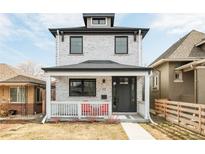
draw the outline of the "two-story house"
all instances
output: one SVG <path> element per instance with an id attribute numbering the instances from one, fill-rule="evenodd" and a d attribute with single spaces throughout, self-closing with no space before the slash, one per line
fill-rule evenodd
<path id="1" fill-rule="evenodd" d="M 89 117 L 110 117 L 113 112 L 127 112 L 138 113 L 146 119 L 149 119 L 149 75 L 150 69 L 146 67 L 142 67 L 142 40 L 150 29 L 144 28 L 116 27 L 114 25 L 114 13 L 85 13 L 83 16 L 85 26 L 81 27 L 63 28 L 53 28 L 49 30 L 56 39 L 56 67 L 51 67 L 43 68 L 47 76 L 47 109 L 47 115 L 48 119 L 54 117 L 62 117 L 79 118 L 81 119 Z M 51 101 L 50 96 L 50 90 L 51 78 L 56 78 L 56 101 Z"/>

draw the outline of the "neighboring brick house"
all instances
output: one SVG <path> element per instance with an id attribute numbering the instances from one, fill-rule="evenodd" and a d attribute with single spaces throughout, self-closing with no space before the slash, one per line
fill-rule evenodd
<path id="1" fill-rule="evenodd" d="M 183 37 L 169 48 L 158 58 L 149 66 L 153 68 L 153 75 L 151 85 L 151 107 L 154 107 L 154 99 L 164 98 L 175 101 L 191 102 L 194 103 L 205 104 L 205 81 L 204 83 L 205 75 L 205 33 L 193 30 Z"/>
<path id="2" fill-rule="evenodd" d="M 150 29 L 144 28 L 118 27 L 114 26 L 114 13 L 85 13 L 83 16 L 85 26 L 81 27 L 61 28 L 53 28 L 49 30 L 56 39 L 56 66 L 53 67 L 43 68 L 47 76 L 47 114 L 48 118 L 55 117 L 68 117 L 72 116 L 80 117 L 83 112 L 83 102 L 87 102 L 91 107 L 85 111 L 91 110 L 94 111 L 105 112 L 101 108 L 103 102 L 108 104 L 109 116 L 114 112 L 128 112 L 139 113 L 146 119 L 148 119 L 149 113 L 149 76 L 150 68 L 142 67 L 142 40 Z M 50 101 L 50 78 L 56 78 L 56 102 Z M 96 107 L 96 103 L 100 108 Z M 79 105 L 81 102 L 82 106 Z"/>
<path id="3" fill-rule="evenodd" d="M 21 114 L 23 115 L 40 113 L 45 112 L 45 81 L 41 80 L 29 75 L 27 75 L 20 70 L 16 68 L 6 64 L 0 64 L 0 107 L 2 103 L 8 103 L 9 109 L 10 110 L 16 110 L 17 114 Z"/>

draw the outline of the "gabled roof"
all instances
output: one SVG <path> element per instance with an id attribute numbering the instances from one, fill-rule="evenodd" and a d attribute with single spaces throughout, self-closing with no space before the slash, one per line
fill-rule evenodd
<path id="1" fill-rule="evenodd" d="M 33 78 L 26 76 L 20 75 L 18 75 L 16 76 L 3 81 L 0 81 L 0 83 L 4 82 L 5 83 L 28 83 L 39 84 L 43 84 L 41 85 L 45 84 L 45 81 L 39 79 Z"/>
<path id="2" fill-rule="evenodd" d="M 115 25 L 114 24 L 114 18 L 115 14 L 113 13 L 83 13 L 83 17 L 85 25 L 87 25 L 87 18 L 90 17 L 110 17 L 111 19 L 111 26 Z"/>
<path id="3" fill-rule="evenodd" d="M 89 60 L 78 64 L 68 65 L 52 67 L 42 68 L 43 70 L 48 71 L 141 71 L 139 70 L 144 71 L 150 70 L 150 68 L 146 67 L 141 67 L 130 65 L 126 65 L 118 63 L 113 61 L 107 60 Z"/>
<path id="4" fill-rule="evenodd" d="M 154 64 L 161 60 L 166 59 L 178 60 L 183 59 L 189 60 L 188 59 L 192 60 L 195 59 L 205 58 L 205 51 L 204 51 L 199 47 L 196 46 L 196 44 L 205 38 L 205 34 L 201 32 L 194 30 L 192 30 L 192 31 L 183 37 L 166 50 L 166 51 L 153 62 L 149 65 L 152 66 L 154 66 Z"/>
<path id="5" fill-rule="evenodd" d="M 64 33 L 65 35 L 66 33 L 73 34 L 90 34 L 94 33 L 97 34 L 95 33 L 103 34 L 110 33 L 108 34 L 114 33 L 114 34 L 118 33 L 122 34 L 123 33 L 128 34 L 132 34 L 136 32 L 137 33 L 138 33 L 140 29 L 141 31 L 142 36 L 144 39 L 144 37 L 147 33 L 149 30 L 149 28 L 142 28 L 126 27 L 120 27 L 116 26 L 107 28 L 88 28 L 84 26 L 80 27 L 76 27 L 64 28 L 50 28 L 49 30 L 52 34 L 55 37 L 57 34 L 57 30 L 59 30 L 59 31 Z"/>
<path id="6" fill-rule="evenodd" d="M 27 74 L 22 71 L 21 70 L 7 64 L 0 64 L 0 83 L 26 83 L 41 84 L 45 84 L 45 81 L 44 81 L 33 76 Z"/>

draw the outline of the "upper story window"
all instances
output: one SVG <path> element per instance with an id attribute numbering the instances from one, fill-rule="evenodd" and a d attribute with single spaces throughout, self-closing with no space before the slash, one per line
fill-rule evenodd
<path id="1" fill-rule="evenodd" d="M 83 52 L 83 37 L 81 36 L 71 36 L 70 39 L 70 54 L 82 54 Z"/>
<path id="2" fill-rule="evenodd" d="M 95 25 L 106 25 L 106 18 L 92 18 L 92 24 Z"/>
<path id="3" fill-rule="evenodd" d="M 126 36 L 116 36 L 115 39 L 115 53 L 118 54 L 127 54 L 128 52 L 128 37 Z"/>

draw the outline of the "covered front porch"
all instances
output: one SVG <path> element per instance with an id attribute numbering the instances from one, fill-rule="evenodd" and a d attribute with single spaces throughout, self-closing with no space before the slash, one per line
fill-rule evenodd
<path id="1" fill-rule="evenodd" d="M 114 120 L 124 120 L 128 119 L 128 122 L 132 120 L 137 122 L 137 120 L 141 121 L 143 120 L 147 121 L 149 118 L 149 79 L 150 81 L 149 69 L 139 67 L 135 67 L 131 69 L 102 69 L 88 69 L 88 68 L 79 70 L 79 69 L 72 70 L 70 69 L 60 69 L 58 68 L 47 70 L 46 71 L 47 78 L 46 89 L 47 98 L 46 105 L 47 120 L 57 119 L 60 120 L 103 120 L 107 119 Z M 51 100 L 51 79 L 56 81 L 56 100 Z"/>

